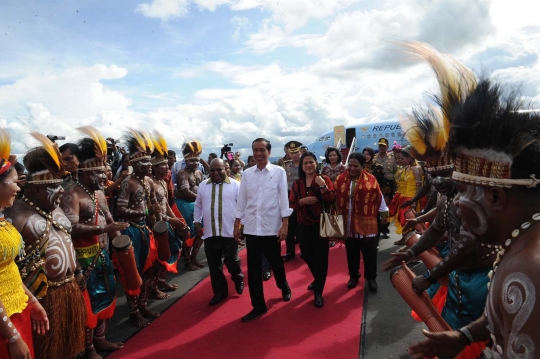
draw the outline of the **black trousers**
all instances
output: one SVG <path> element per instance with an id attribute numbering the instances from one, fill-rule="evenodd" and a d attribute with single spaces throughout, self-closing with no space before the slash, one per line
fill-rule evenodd
<path id="1" fill-rule="evenodd" d="M 304 260 L 308 266 L 314 278 L 313 284 L 314 294 L 320 294 L 322 295 L 328 272 L 329 241 L 325 238 L 320 238 L 320 224 L 317 223 L 312 225 L 304 225 L 300 224 L 300 230 L 301 234 L 300 241 L 300 247 Z"/>
<path id="2" fill-rule="evenodd" d="M 244 275 L 241 269 L 241 262 L 238 253 L 238 243 L 232 238 L 217 236 L 204 239 L 204 246 L 209 268 L 212 287 L 214 295 L 228 295 L 228 287 L 226 278 L 223 272 L 223 263 L 225 264 L 233 282 L 238 282 L 243 281 Z M 222 264 L 222 252 L 224 255 L 224 259 Z"/>
<path id="3" fill-rule="evenodd" d="M 297 218 L 297 213 L 295 210 L 289 217 L 288 227 L 288 231 L 286 239 L 286 254 L 295 254 L 295 237 L 296 239 L 299 234 L 298 232 L 299 226 Z"/>
<path id="4" fill-rule="evenodd" d="M 288 288 L 283 260 L 280 253 L 280 243 L 277 236 L 262 236 L 246 235 L 246 241 L 248 268 L 248 283 L 252 306 L 259 309 L 267 309 L 264 297 L 262 274 L 262 254 L 266 257 L 274 273 L 274 277 L 278 288 L 283 289 Z"/>
<path id="5" fill-rule="evenodd" d="M 362 252 L 364 263 L 364 276 L 366 280 L 376 279 L 377 273 L 377 254 L 378 236 L 375 237 L 358 239 L 359 238 L 347 238 L 345 243 L 349 273 L 351 278 L 357 278 L 360 265 L 360 252 Z"/>
<path id="6" fill-rule="evenodd" d="M 268 261 L 264 255 L 263 253 L 262 258 L 262 271 L 265 272 L 271 272 L 271 267 Z"/>

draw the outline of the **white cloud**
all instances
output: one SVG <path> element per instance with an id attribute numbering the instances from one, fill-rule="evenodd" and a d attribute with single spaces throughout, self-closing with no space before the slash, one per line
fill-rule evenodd
<path id="1" fill-rule="evenodd" d="M 160 19 L 163 21 L 165 21 L 177 18 L 181 18 L 187 16 L 189 12 L 189 0 L 153 0 L 152 3 L 142 3 L 137 5 L 135 11 L 138 12 L 147 17 Z"/>
<path id="2" fill-rule="evenodd" d="M 232 37 L 234 41 L 238 41 L 240 35 L 246 33 L 250 25 L 250 23 L 249 19 L 245 17 L 235 16 L 231 19 L 231 24 L 232 24 L 235 30 L 232 36 Z"/>

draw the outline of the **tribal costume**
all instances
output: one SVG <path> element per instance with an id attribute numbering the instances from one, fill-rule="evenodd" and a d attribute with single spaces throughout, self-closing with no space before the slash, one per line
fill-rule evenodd
<path id="1" fill-rule="evenodd" d="M 193 222 L 194 218 L 195 200 L 198 187 L 203 179 L 202 173 L 196 169 L 192 171 L 187 161 L 194 160 L 199 160 L 199 157 L 202 152 L 202 145 L 199 141 L 195 140 L 186 144 L 182 152 L 187 166 L 179 172 L 177 176 L 177 194 L 175 200 L 176 207 L 180 212 L 190 229 L 190 239 L 186 240 L 183 245 L 183 254 L 185 258 L 185 269 L 194 270 L 203 265 L 197 261 L 196 257 L 204 241 L 197 236 Z"/>
<path id="2" fill-rule="evenodd" d="M 107 152 L 106 141 L 96 128 L 85 126 L 77 129 L 87 136 L 78 142 L 79 175 L 74 185 L 66 189 L 64 196 L 65 200 L 63 207 L 64 211 L 72 223 L 74 230 L 79 230 L 77 236 L 71 236 L 77 255 L 77 259 L 81 268 L 87 278 L 86 289 L 83 293 L 86 306 L 86 351 L 94 351 L 94 339 L 104 339 L 108 321 L 112 318 L 116 305 L 116 284 L 113 267 L 108 252 L 104 247 L 108 239 L 108 233 L 89 235 L 83 231 L 94 231 L 107 225 L 108 209 L 100 206 L 106 206 L 106 201 L 100 204 L 99 198 L 105 198 L 100 190 L 89 191 L 82 183 L 82 178 L 96 178 L 99 182 L 104 175 Z M 72 209 L 73 201 L 76 201 L 77 214 Z M 85 177 L 88 172 L 92 177 Z M 99 187 L 89 187 L 94 189 Z M 90 213 L 87 212 L 89 206 Z"/>
<path id="3" fill-rule="evenodd" d="M 50 329 L 44 335 L 34 336 L 34 347 L 36 358 L 40 359 L 59 358 L 73 358 L 84 350 L 86 312 L 84 298 L 74 278 L 76 255 L 71 242 L 71 224 L 62 211 L 56 206 L 50 213 L 39 207 L 29 199 L 23 196 L 8 210 L 12 222 L 25 238 L 27 257 L 18 257 L 18 266 L 24 281 L 31 292 L 39 299 L 49 318 Z M 48 190 L 61 185 L 64 172 L 58 147 L 42 134 L 33 132 L 32 136 L 41 142 L 43 146 L 29 151 L 24 159 L 24 164 L 28 171 L 28 179 L 25 193 L 30 193 L 31 186 L 42 186 Z"/>
<path id="4" fill-rule="evenodd" d="M 441 316 L 452 329 L 458 329 L 480 318 L 482 314 L 487 294 L 488 270 L 483 262 L 498 251 L 498 246 L 484 248 L 479 246 L 466 237 L 462 236 L 460 230 L 462 225 L 454 200 L 458 190 L 452 185 L 452 190 L 441 196 L 437 205 L 438 214 L 431 226 L 417 243 L 430 236 L 440 232 L 441 239 L 446 231 L 447 238 L 446 244 L 440 241 L 437 245 L 440 250 L 441 262 L 428 270 L 424 276 L 442 279 L 448 273 L 448 288 L 441 286 L 436 282 L 428 291 L 436 307 L 442 311 Z M 476 81 L 470 70 L 464 67 L 451 57 L 439 53 L 427 45 L 419 43 L 404 44 L 413 55 L 430 63 L 437 76 L 440 88 L 440 95 L 434 97 L 434 101 L 440 106 L 440 110 L 432 106 L 415 108 L 412 114 L 400 120 L 406 136 L 412 146 L 411 151 L 417 159 L 427 162 L 426 171 L 432 175 L 434 180 L 445 180 L 441 175 L 449 175 L 454 168 L 454 164 L 448 153 L 447 145 L 454 116 L 454 110 L 476 86 Z M 457 358 L 478 358 L 487 343 L 481 342 L 468 346 Z M 417 255 L 414 244 L 410 249 L 412 256 Z"/>

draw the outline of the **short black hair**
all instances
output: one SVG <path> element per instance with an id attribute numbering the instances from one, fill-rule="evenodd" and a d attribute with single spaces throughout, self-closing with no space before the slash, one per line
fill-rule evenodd
<path id="1" fill-rule="evenodd" d="M 358 161 L 362 167 L 364 166 L 366 162 L 366 158 L 365 157 L 362 153 L 356 152 L 355 152 L 349 155 L 349 161 L 352 159 L 354 159 Z"/>
<path id="2" fill-rule="evenodd" d="M 299 162 L 299 166 L 298 173 L 300 179 L 306 179 L 306 175 L 303 169 L 303 161 L 305 157 L 313 157 L 315 161 L 315 163 L 318 164 L 318 162 L 315 154 L 312 152 L 307 151 L 301 155 Z M 318 165 L 316 167 L 316 174 L 319 174 L 319 170 Z"/>
<path id="3" fill-rule="evenodd" d="M 256 138 L 252 143 L 252 149 L 255 142 L 264 142 L 266 143 L 266 147 L 267 151 L 271 152 L 271 145 L 270 141 L 264 138 Z"/>
<path id="4" fill-rule="evenodd" d="M 65 151 L 70 150 L 70 153 L 78 157 L 79 151 L 79 147 L 76 145 L 78 144 L 70 143 L 66 143 L 59 147 L 59 151 L 62 153 L 67 152 Z"/>
<path id="5" fill-rule="evenodd" d="M 26 170 L 23 164 L 19 162 L 16 162 L 14 165 L 15 170 L 18 172 L 22 172 L 26 171 Z"/>
<path id="6" fill-rule="evenodd" d="M 329 156 L 329 154 L 333 151 L 335 151 L 338 157 L 338 163 L 342 162 L 342 156 L 341 151 L 334 147 L 328 147 L 325 152 L 325 158 L 327 163 L 330 163 Z"/>
<path id="7" fill-rule="evenodd" d="M 209 153 L 209 157 L 211 157 L 213 159 L 217 158 L 219 156 L 217 154 L 212 152 L 213 153 Z"/>
<path id="8" fill-rule="evenodd" d="M 170 156 L 175 156 L 176 158 L 176 152 L 173 150 L 168 150 L 167 155 Z"/>

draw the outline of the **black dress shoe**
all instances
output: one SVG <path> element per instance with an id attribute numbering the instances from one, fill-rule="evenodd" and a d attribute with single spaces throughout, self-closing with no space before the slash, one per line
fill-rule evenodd
<path id="1" fill-rule="evenodd" d="M 324 300 L 321 294 L 316 294 L 315 297 L 314 303 L 317 308 L 320 308 L 324 306 Z"/>
<path id="2" fill-rule="evenodd" d="M 244 287 L 244 281 L 242 280 L 243 281 L 235 282 L 235 287 L 237 294 L 241 295 L 243 293 Z"/>
<path id="3" fill-rule="evenodd" d="M 293 253 L 287 253 L 281 257 L 285 261 L 290 260 L 295 258 L 295 254 Z"/>
<path id="4" fill-rule="evenodd" d="M 227 297 L 227 295 L 221 294 L 216 294 L 218 295 L 214 295 L 214 296 L 210 301 L 209 305 L 212 306 L 217 304 L 225 298 Z"/>
<path id="5" fill-rule="evenodd" d="M 264 271 L 263 274 L 263 279 L 264 281 L 268 281 L 272 276 L 271 272 L 269 271 Z"/>
<path id="6" fill-rule="evenodd" d="M 283 300 L 287 302 L 291 300 L 292 293 L 290 288 L 288 287 L 284 289 L 282 289 L 282 296 Z"/>
<path id="7" fill-rule="evenodd" d="M 371 292 L 376 292 L 378 288 L 378 287 L 377 283 L 375 279 L 374 279 L 366 281 L 368 282 L 368 287 Z"/>
<path id="8" fill-rule="evenodd" d="M 263 308 L 263 309 L 254 308 L 253 310 L 243 317 L 242 317 L 241 321 L 244 322 L 248 322 L 253 320 L 267 313 L 267 310 Z"/>
<path id="9" fill-rule="evenodd" d="M 383 233 L 380 238 L 385 239 L 389 239 L 390 238 L 388 234 L 384 233 Z"/>
<path id="10" fill-rule="evenodd" d="M 313 290 L 314 288 L 314 284 L 312 281 L 312 283 L 308 285 L 307 289 L 309 290 Z"/>
<path id="11" fill-rule="evenodd" d="M 357 277 L 355 278 L 350 278 L 347 284 L 347 287 L 350 289 L 355 288 L 357 285 L 359 278 Z"/>

